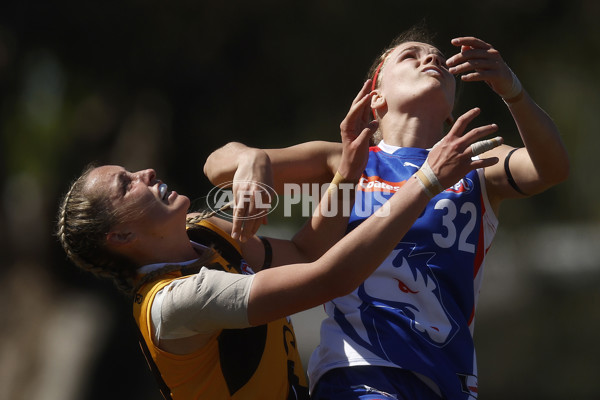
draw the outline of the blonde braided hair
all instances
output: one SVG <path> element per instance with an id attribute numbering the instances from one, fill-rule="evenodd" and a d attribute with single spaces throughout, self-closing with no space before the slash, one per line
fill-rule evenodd
<path id="1" fill-rule="evenodd" d="M 117 217 L 108 200 L 87 192 L 85 186 L 89 173 L 97 167 L 91 163 L 72 184 L 63 199 L 59 208 L 57 222 L 56 235 L 68 257 L 76 266 L 101 278 L 108 278 L 113 280 L 118 289 L 131 295 L 135 274 L 135 266 L 133 262 L 122 256 L 109 252 L 105 244 L 106 234 L 117 221 Z"/>
<path id="2" fill-rule="evenodd" d="M 188 228 L 192 228 L 197 223 L 203 220 L 214 216 L 220 212 L 225 211 L 232 208 L 235 202 L 231 201 L 218 209 L 209 211 L 207 210 L 201 211 L 198 215 L 187 217 L 186 222 Z"/>

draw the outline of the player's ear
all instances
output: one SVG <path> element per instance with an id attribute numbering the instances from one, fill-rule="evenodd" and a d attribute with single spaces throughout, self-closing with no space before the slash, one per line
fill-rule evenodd
<path id="1" fill-rule="evenodd" d="M 384 96 L 381 92 L 380 90 L 374 90 L 372 95 L 371 98 L 371 106 L 373 113 L 379 115 L 377 116 L 381 116 L 381 112 L 383 111 L 387 104 L 386 100 Z"/>
<path id="2" fill-rule="evenodd" d="M 377 89 L 372 92 L 373 94 L 371 97 L 371 108 L 376 109 L 384 105 L 385 105 L 386 101 L 384 96 L 383 95 L 380 90 Z"/>

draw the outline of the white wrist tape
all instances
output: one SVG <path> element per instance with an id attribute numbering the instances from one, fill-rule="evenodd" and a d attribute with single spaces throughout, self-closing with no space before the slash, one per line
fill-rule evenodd
<path id="1" fill-rule="evenodd" d="M 516 98 L 522 93 L 523 89 L 522 85 L 520 81 L 517 77 L 512 70 L 510 70 L 512 78 L 512 85 L 510 91 L 502 95 L 503 100 L 508 101 L 514 100 Z"/>
<path id="2" fill-rule="evenodd" d="M 444 190 L 439 181 L 426 160 L 422 166 L 415 174 L 416 179 L 420 182 L 424 191 L 428 196 L 430 198 L 432 198 Z"/>

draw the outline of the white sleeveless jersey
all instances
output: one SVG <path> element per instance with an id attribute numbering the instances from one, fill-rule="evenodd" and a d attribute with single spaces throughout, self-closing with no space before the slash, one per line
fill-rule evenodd
<path id="1" fill-rule="evenodd" d="M 308 372 L 312 387 L 324 373 L 335 368 L 360 365 L 372 365 L 404 368 L 431 379 L 445 397 L 453 399 L 472 399 L 477 397 L 477 371 L 472 334 L 474 314 L 483 273 L 484 259 L 497 228 L 498 223 L 487 198 L 482 170 L 472 171 L 457 183 L 432 199 L 425 210 L 387 258 L 368 279 L 349 295 L 333 300 L 325 305 L 327 316 L 321 327 L 321 342 L 310 359 Z M 356 191 L 356 199 L 349 224 L 349 230 L 353 229 L 377 209 L 420 168 L 428 154 L 428 150 L 413 148 L 393 148 L 384 144 L 370 149 L 369 160 Z"/>

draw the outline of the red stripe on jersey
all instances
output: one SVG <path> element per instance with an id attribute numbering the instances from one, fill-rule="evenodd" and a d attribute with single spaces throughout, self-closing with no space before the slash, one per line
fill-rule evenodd
<path id="1" fill-rule="evenodd" d="M 468 321 L 468 325 L 471 326 L 472 323 L 474 318 L 475 312 L 475 308 L 474 306 L 471 312 L 471 314 Z"/>
<path id="2" fill-rule="evenodd" d="M 473 278 L 474 280 L 477 276 L 483 263 L 483 261 L 488 249 L 485 248 L 484 237 L 484 216 L 486 211 L 485 206 L 482 195 L 480 195 L 481 213 L 480 217 L 481 221 L 477 243 L 477 249 L 475 254 L 474 265 L 474 271 Z M 474 306 L 469 319 L 468 323 L 470 326 L 474 318 L 475 310 L 475 304 Z"/>
<path id="3" fill-rule="evenodd" d="M 484 235 L 484 216 L 486 212 L 485 205 L 482 195 L 480 195 L 481 213 L 480 218 L 481 216 L 481 223 L 479 231 L 478 239 L 477 248 L 474 261 L 474 279 L 477 275 L 481 267 L 483 260 L 488 249 L 485 248 Z"/>

